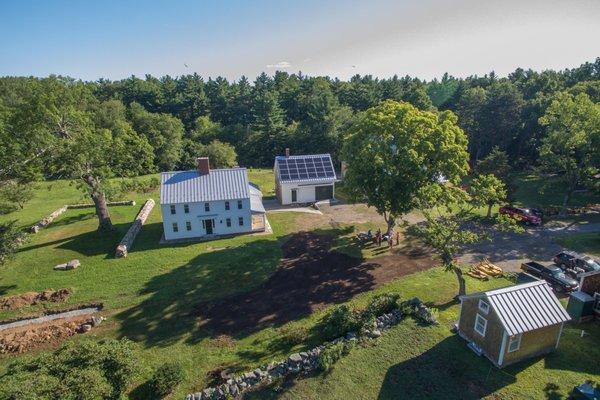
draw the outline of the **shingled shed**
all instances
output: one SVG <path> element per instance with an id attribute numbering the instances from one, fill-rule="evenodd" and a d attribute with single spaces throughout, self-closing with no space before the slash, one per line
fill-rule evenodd
<path id="1" fill-rule="evenodd" d="M 479 354 L 483 354 L 498 367 L 503 367 L 525 359 L 548 353 L 558 347 L 564 323 L 571 319 L 549 286 L 545 281 L 536 281 L 495 290 L 462 296 L 458 331 L 460 335 L 469 342 L 469 347 Z"/>

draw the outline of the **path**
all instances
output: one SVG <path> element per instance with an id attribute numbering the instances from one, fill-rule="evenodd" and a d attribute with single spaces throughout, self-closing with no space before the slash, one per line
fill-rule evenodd
<path id="1" fill-rule="evenodd" d="M 491 241 L 484 241 L 468 246 L 463 254 L 459 259 L 462 264 L 473 264 L 485 257 L 505 270 L 518 272 L 522 262 L 531 260 L 544 261 L 550 261 L 553 256 L 565 249 L 555 241 L 558 237 L 569 234 L 590 233 L 600 232 L 600 223 L 567 223 L 559 221 L 553 221 L 541 227 L 529 228 L 523 234 L 499 232 L 493 233 Z"/>

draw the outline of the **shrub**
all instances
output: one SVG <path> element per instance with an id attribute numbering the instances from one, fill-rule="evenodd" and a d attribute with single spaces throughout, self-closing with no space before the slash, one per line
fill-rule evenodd
<path id="1" fill-rule="evenodd" d="M 303 343 L 307 341 L 309 336 L 309 330 L 305 327 L 302 326 L 298 327 L 281 327 L 280 331 L 282 335 L 282 342 L 289 346 L 294 346 Z"/>
<path id="2" fill-rule="evenodd" d="M 398 300 L 400 299 L 400 295 L 393 293 L 384 293 L 386 294 L 381 294 L 374 297 L 371 300 L 365 311 L 366 312 L 376 317 L 386 313 L 388 313 L 394 309 L 398 308 Z"/>
<path id="3" fill-rule="evenodd" d="M 346 342 L 341 341 L 327 345 L 320 355 L 318 363 L 319 369 L 322 371 L 329 371 L 338 360 L 344 356 L 349 354 L 354 345 L 353 342 Z"/>
<path id="4" fill-rule="evenodd" d="M 326 339 L 334 339 L 344 335 L 348 332 L 358 330 L 362 325 L 362 319 L 360 313 L 353 311 L 346 304 L 333 309 L 332 311 L 325 316 L 319 325 L 321 335 Z"/>
<path id="5" fill-rule="evenodd" d="M 177 363 L 165 363 L 158 367 L 151 379 L 151 387 L 153 394 L 161 398 L 162 398 L 171 393 L 185 378 L 183 367 Z"/>
<path id="6" fill-rule="evenodd" d="M 9 209 L 11 208 L 16 209 L 16 208 L 23 209 L 25 204 L 33 198 L 34 194 L 34 189 L 33 185 L 19 182 L 12 180 L 0 182 L 0 203 L 2 203 L 4 208 Z"/>

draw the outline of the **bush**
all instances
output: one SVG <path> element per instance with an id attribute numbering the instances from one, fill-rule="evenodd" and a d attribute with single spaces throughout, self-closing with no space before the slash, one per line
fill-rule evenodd
<path id="1" fill-rule="evenodd" d="M 19 182 L 12 180 L 0 182 L 0 204 L 2 204 L 1 208 L 5 210 L 11 209 L 23 209 L 25 204 L 33 198 L 34 194 L 34 189 L 33 185 Z"/>
<path id="2" fill-rule="evenodd" d="M 320 332 L 324 339 L 329 340 L 337 338 L 344 335 L 348 332 L 358 330 L 363 325 L 361 313 L 351 310 L 346 304 L 333 309 L 332 311 L 325 316 L 319 325 Z"/>
<path id="3" fill-rule="evenodd" d="M 344 356 L 349 354 L 354 345 L 353 342 L 347 342 L 339 341 L 341 342 L 334 343 L 327 345 L 320 355 L 318 363 L 319 369 L 322 371 L 329 371 L 333 366 L 336 362 Z"/>
<path id="4" fill-rule="evenodd" d="M 107 340 L 98 342 L 86 341 L 78 343 L 68 342 L 54 352 L 23 360 L 18 360 L 10 364 L 4 374 L 0 376 L 0 400 L 29 398 L 62 399 L 70 400 L 119 399 L 131 383 L 135 375 L 138 362 L 134 355 L 132 342 L 126 339 L 122 340 Z"/>
<path id="5" fill-rule="evenodd" d="M 372 298 L 365 312 L 377 317 L 390 312 L 398 307 L 398 300 L 400 299 L 400 295 L 393 293 L 384 293 L 376 296 Z"/>
<path id="6" fill-rule="evenodd" d="M 309 336 L 309 330 L 305 327 L 301 326 L 292 328 L 288 326 L 280 328 L 280 331 L 282 335 L 281 342 L 289 346 L 293 346 L 304 343 L 308 340 Z"/>
<path id="7" fill-rule="evenodd" d="M 160 184 L 160 180 L 156 177 L 152 177 L 148 179 L 137 179 L 125 180 L 121 181 L 119 193 L 128 193 L 133 192 L 142 193 L 146 194 L 151 192 L 157 188 Z"/>
<path id="8" fill-rule="evenodd" d="M 151 379 L 151 387 L 153 394 L 161 398 L 162 398 L 171 393 L 185 378 L 183 367 L 177 363 L 165 363 L 158 367 Z"/>

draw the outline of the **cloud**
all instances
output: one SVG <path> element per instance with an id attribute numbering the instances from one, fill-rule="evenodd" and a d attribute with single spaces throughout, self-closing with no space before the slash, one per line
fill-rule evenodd
<path id="1" fill-rule="evenodd" d="M 266 66 L 267 68 L 284 69 L 292 67 L 292 64 L 286 61 L 280 61 L 274 64 L 269 64 Z"/>
<path id="2" fill-rule="evenodd" d="M 308 63 L 309 62 L 313 60 L 310 58 L 306 58 L 302 61 L 305 63 Z"/>

